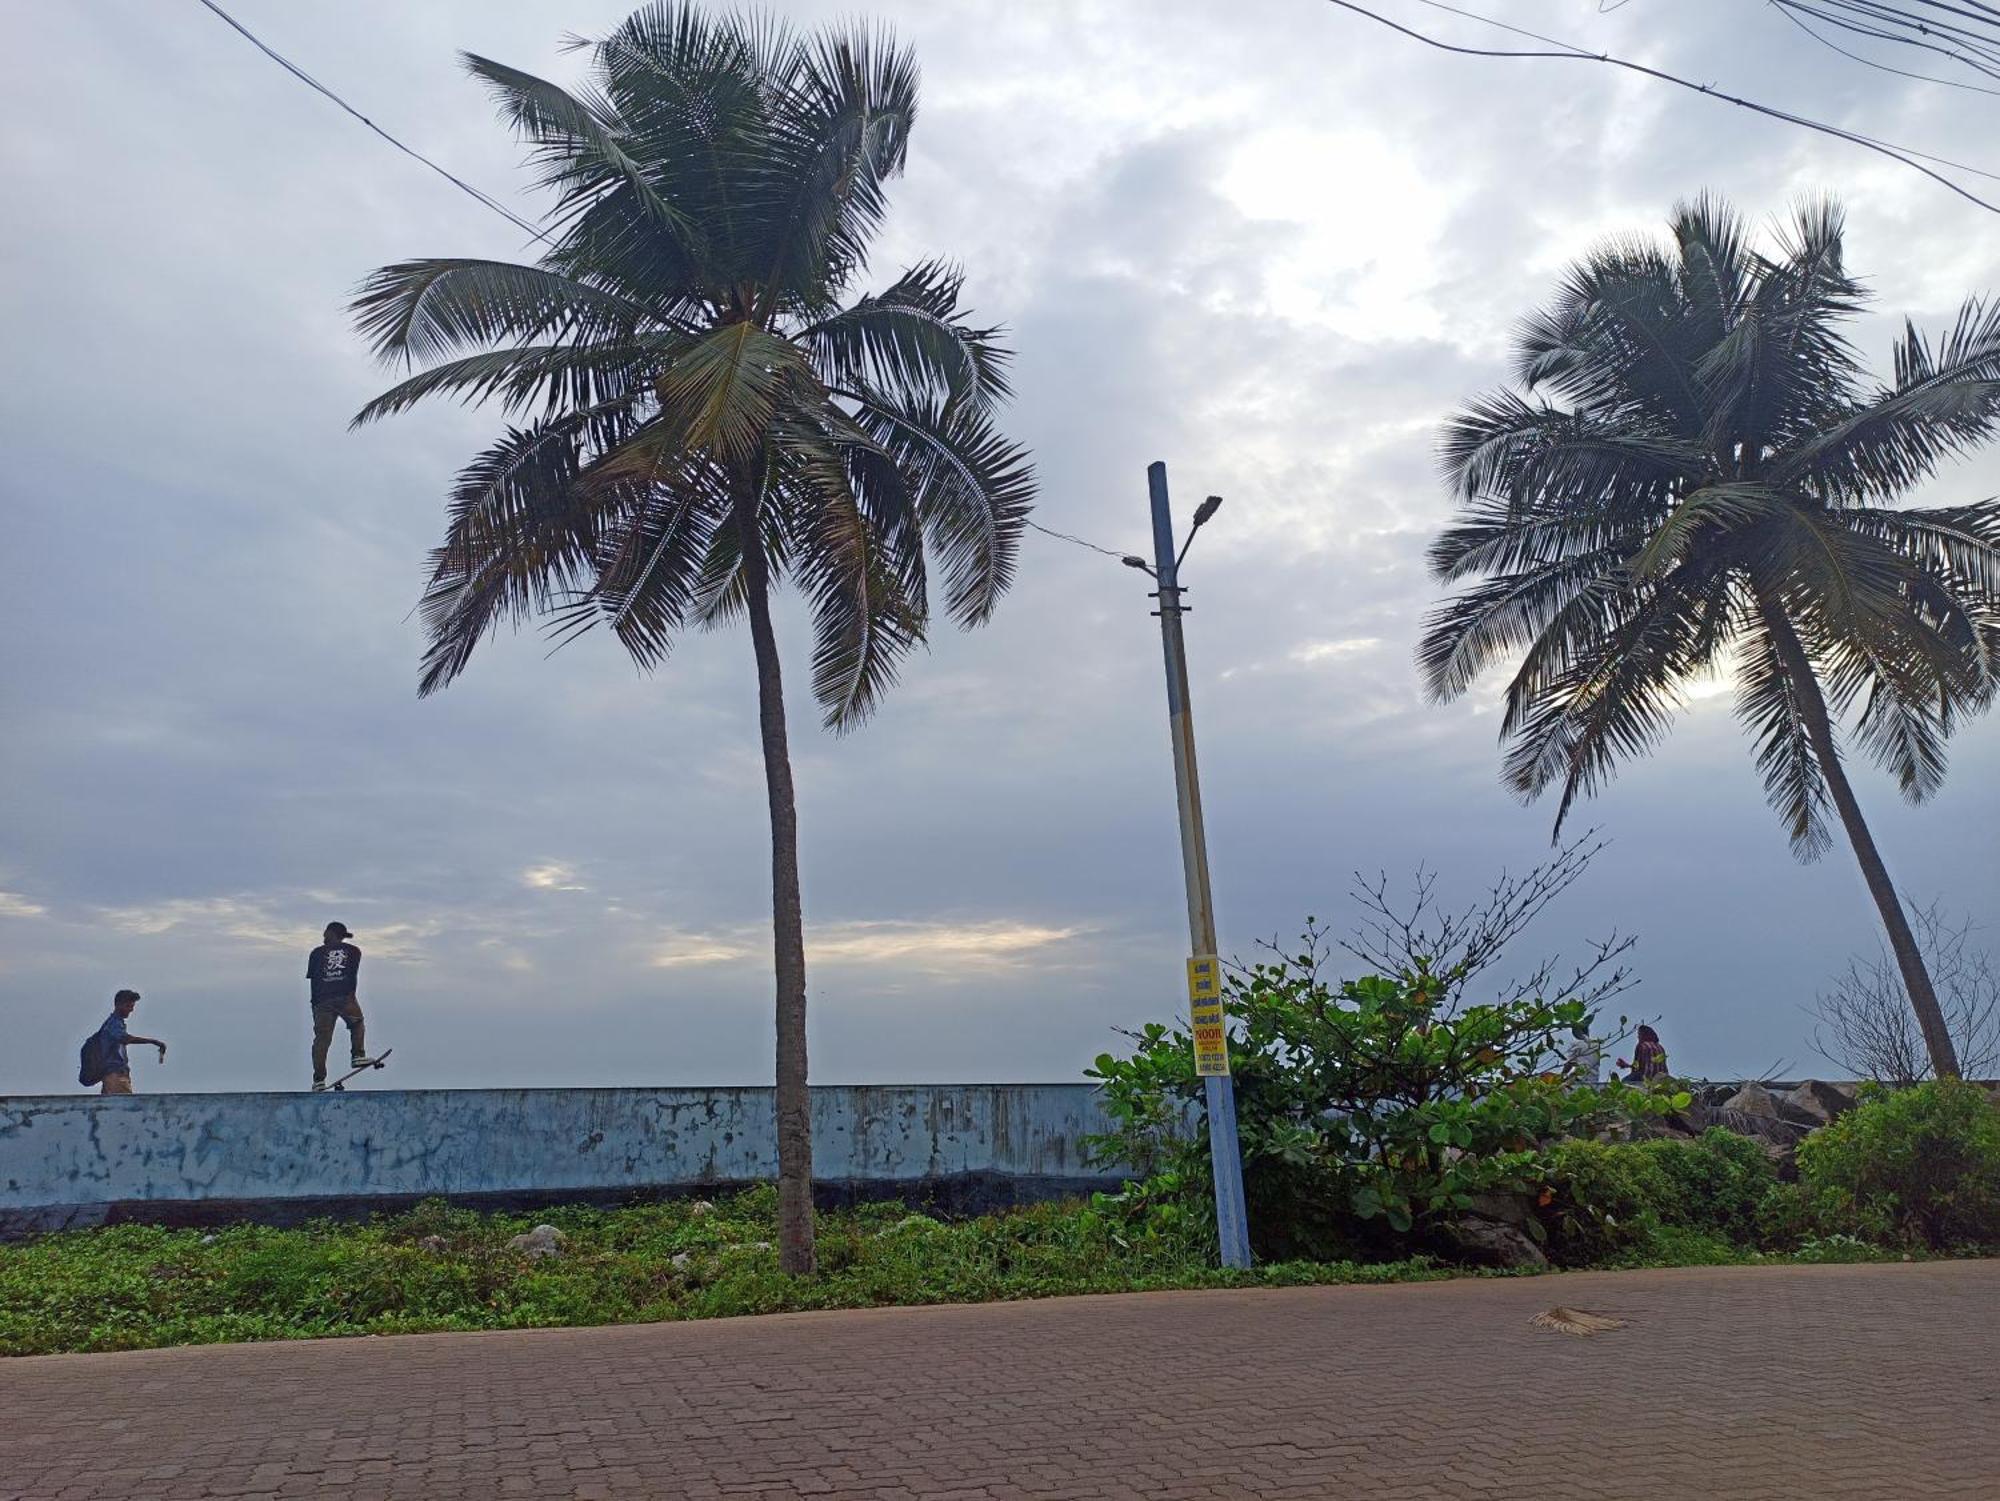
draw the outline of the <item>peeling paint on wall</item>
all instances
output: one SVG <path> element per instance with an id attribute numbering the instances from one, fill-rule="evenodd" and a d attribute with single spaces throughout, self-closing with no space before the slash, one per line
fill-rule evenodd
<path id="1" fill-rule="evenodd" d="M 776 1174 L 772 1092 L 767 1089 L 544 1089 L 45 1097 L 0 1098 L 0 1230 L 99 1221 L 112 1204 L 283 1201 L 662 1190 L 768 1179 Z M 827 1086 L 812 1089 L 815 1172 L 820 1182 L 889 1186 L 977 1176 L 1001 1179 L 1116 1182 L 1117 1172 L 1083 1164 L 1081 1138 L 1110 1129 L 1093 1086 L 1081 1085 Z"/>

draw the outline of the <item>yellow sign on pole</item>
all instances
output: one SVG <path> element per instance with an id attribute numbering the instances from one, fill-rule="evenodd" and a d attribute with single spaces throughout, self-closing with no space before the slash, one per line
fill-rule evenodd
<path id="1" fill-rule="evenodd" d="M 1221 1001 L 1221 970 L 1219 958 L 1214 955 L 1195 955 L 1187 961 L 1188 988 L 1197 1076 L 1228 1076 L 1230 1072 L 1228 1059 L 1226 1029 Z"/>
<path id="2" fill-rule="evenodd" d="M 1191 1003 L 1219 1000 L 1221 993 L 1221 973 L 1219 957 L 1213 955 L 1196 955 L 1187 960 L 1188 990 Z"/>

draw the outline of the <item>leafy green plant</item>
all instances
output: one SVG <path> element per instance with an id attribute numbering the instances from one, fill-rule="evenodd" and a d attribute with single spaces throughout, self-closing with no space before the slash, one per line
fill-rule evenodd
<path id="1" fill-rule="evenodd" d="M 1666 1185 L 1665 1197 L 1657 1204 L 1663 1222 L 1708 1232 L 1745 1247 L 1758 1244 L 1758 1212 L 1763 1199 L 1776 1180 L 1776 1170 L 1759 1142 L 1721 1128 L 1710 1128 L 1697 1139 L 1657 1138 L 1635 1143 L 1633 1149 L 1654 1163 Z"/>
<path id="2" fill-rule="evenodd" d="M 1280 1250 L 1350 1250 L 1355 1244 L 1431 1235 L 1440 1221 L 1474 1208 L 1483 1195 L 1531 1196 L 1546 1182 L 1551 1142 L 1686 1103 L 1686 1096 L 1625 1086 L 1580 1084 L 1562 1059 L 1594 1019 L 1585 1001 L 1524 997 L 1467 1005 L 1458 997 L 1465 975 L 1418 965 L 1398 976 L 1372 975 L 1335 984 L 1320 978 L 1327 945 L 1310 922 L 1302 951 L 1230 973 L 1223 998 L 1253 1229 L 1265 1254 L 1303 1238 L 1321 1243 Z M 1187 1031 L 1153 1023 L 1137 1034 L 1131 1057 L 1100 1056 L 1091 1069 L 1119 1131 L 1093 1144 L 1101 1156 L 1166 1165 L 1190 1200 L 1206 1191 L 1206 1136 L 1185 1129 L 1202 1091 Z M 1156 1181 L 1144 1191 L 1155 1202 L 1167 1197 Z"/>
<path id="3" fill-rule="evenodd" d="M 1899 1090 L 1872 1089 L 1859 1106 L 1801 1142 L 1797 1155 L 1801 1181 L 1826 1212 L 1845 1216 L 1862 1232 L 1897 1238 L 1938 1250 L 1957 1244 L 2000 1245 L 2000 1110 L 1978 1086 L 1946 1078 Z"/>
<path id="4" fill-rule="evenodd" d="M 1662 1228 L 1662 1208 L 1674 1195 L 1673 1184 L 1654 1156 L 1631 1144 L 1575 1139 L 1557 1143 L 1550 1151 L 1547 1165 L 1548 1187 L 1537 1208 L 1546 1231 L 1548 1255 L 1560 1265 L 1585 1267 L 1655 1243 Z"/>
<path id="5" fill-rule="evenodd" d="M 1549 1191 L 1540 1209 L 1552 1258 L 1565 1265 L 1591 1265 L 1630 1256 L 1661 1257 L 1682 1265 L 1699 1259 L 1692 1250 L 1698 1238 L 1743 1252 L 1764 1244 L 1759 1214 L 1775 1184 L 1775 1170 L 1757 1142 L 1714 1127 L 1697 1139 L 1655 1138 L 1633 1142 L 1574 1140 L 1558 1144 L 1550 1154 Z"/>
<path id="6" fill-rule="evenodd" d="M 1760 1200 L 1755 1217 L 1757 1244 L 1766 1249 L 1789 1252 L 1814 1238 L 1820 1227 L 1811 1196 L 1802 1184 L 1795 1182 L 1778 1182 L 1772 1184 Z"/>

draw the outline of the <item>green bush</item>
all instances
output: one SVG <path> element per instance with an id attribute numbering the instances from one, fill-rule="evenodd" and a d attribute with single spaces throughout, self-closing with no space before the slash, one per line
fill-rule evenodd
<path id="1" fill-rule="evenodd" d="M 1757 1142 L 1713 1127 L 1698 1139 L 1658 1138 L 1636 1142 L 1566 1141 L 1551 1151 L 1546 1202 L 1539 1206 L 1552 1259 L 1572 1267 L 1637 1256 L 1693 1264 L 1764 1245 L 1759 1214 L 1776 1183 L 1774 1168 Z M 1802 1227 L 1791 1236 L 1794 1242 L 1805 1233 Z"/>
<path id="2" fill-rule="evenodd" d="M 1659 1138 L 1638 1143 L 1635 1149 L 1650 1157 L 1667 1183 L 1668 1195 L 1657 1207 L 1664 1222 L 1711 1234 L 1738 1245 L 1753 1246 L 1759 1243 L 1758 1209 L 1776 1180 L 1775 1168 L 1758 1141 L 1714 1126 L 1697 1139 Z"/>
<path id="3" fill-rule="evenodd" d="M 1815 1213 L 1811 1197 L 1804 1186 L 1796 1182 L 1776 1182 L 1771 1185 L 1760 1200 L 1755 1215 L 1755 1238 L 1758 1245 L 1767 1250 L 1790 1252 L 1818 1234 L 1821 1228 L 1821 1217 Z"/>
<path id="4" fill-rule="evenodd" d="M 1977 1085 L 1942 1079 L 1895 1091 L 1874 1089 L 1862 1103 L 1801 1143 L 1797 1156 L 1801 1181 L 1816 1215 L 1847 1220 L 1839 1228 L 1941 1250 L 1953 1245 L 2000 1245 L 2000 1110 Z"/>
<path id="5" fill-rule="evenodd" d="M 1223 998 L 1252 1232 L 1259 1255 L 1276 1258 L 1398 1254 L 1443 1247 L 1442 1224 L 1491 1194 L 1526 1201 L 1544 1187 L 1551 1143 L 1688 1104 L 1685 1093 L 1576 1082 L 1563 1061 L 1594 1020 L 1586 1002 L 1517 996 L 1471 1005 L 1459 996 L 1467 975 L 1425 969 L 1332 983 L 1318 973 L 1324 953 L 1316 930 L 1308 928 L 1305 951 L 1232 975 Z M 1091 1143 L 1099 1157 L 1153 1167 L 1159 1175 L 1124 1202 L 1153 1212 L 1173 1198 L 1161 1185 L 1178 1184 L 1188 1210 L 1210 1195 L 1206 1134 L 1186 1131 L 1202 1092 L 1188 1032 L 1155 1023 L 1134 1035 L 1138 1050 L 1128 1059 L 1101 1054 L 1092 1070 L 1119 1132 Z"/>
<path id="6" fill-rule="evenodd" d="M 1662 1228 L 1661 1209 L 1674 1194 L 1672 1183 L 1654 1156 L 1635 1144 L 1576 1139 L 1558 1143 L 1550 1153 L 1548 1183 L 1540 1209 L 1549 1256 L 1561 1266 L 1586 1266 L 1651 1246 Z"/>

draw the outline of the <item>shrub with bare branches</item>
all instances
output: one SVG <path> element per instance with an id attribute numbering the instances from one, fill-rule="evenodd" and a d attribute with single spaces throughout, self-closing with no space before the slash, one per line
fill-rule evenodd
<path id="1" fill-rule="evenodd" d="M 1806 1009 L 1815 1019 L 1814 1046 L 1823 1057 L 1852 1076 L 1892 1084 L 1909 1084 L 1932 1077 L 1930 1059 L 1893 956 L 1884 948 L 1869 958 L 1853 958 L 1839 978 Z M 2000 1068 L 2000 968 L 1992 952 L 1972 944 L 1978 929 L 1968 916 L 1952 920 L 1936 902 L 1911 912 L 1912 926 L 1928 966 L 1965 1078 L 1988 1077 Z"/>

